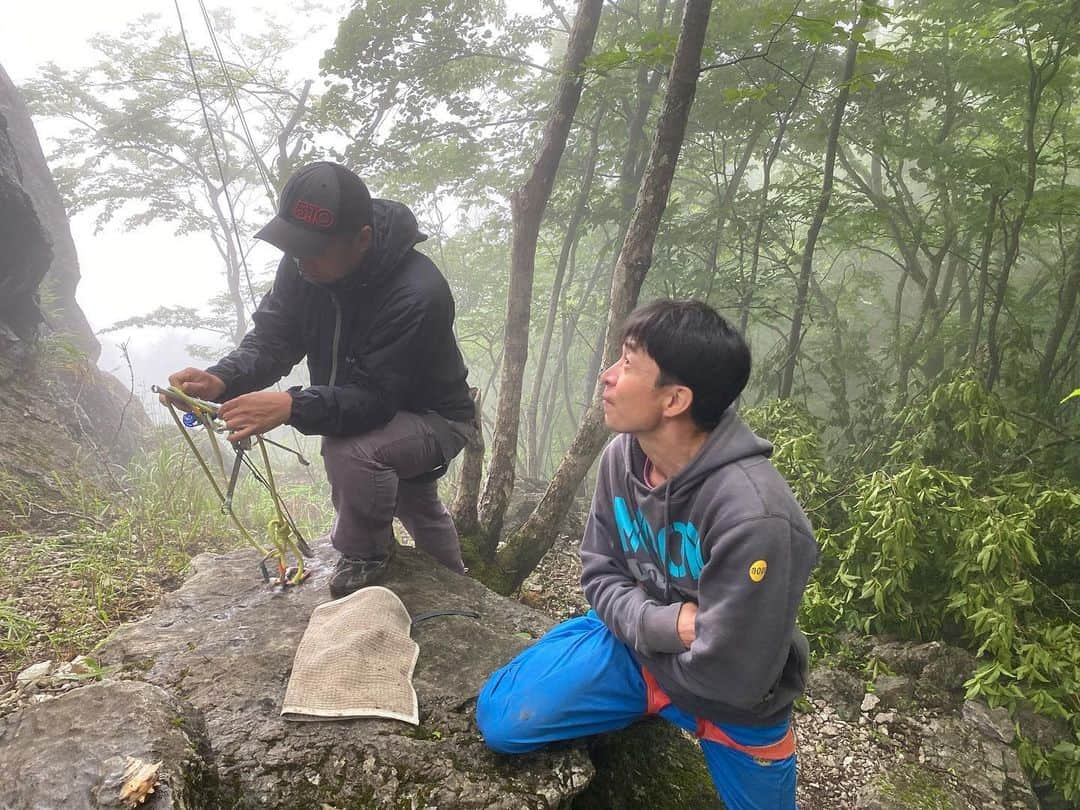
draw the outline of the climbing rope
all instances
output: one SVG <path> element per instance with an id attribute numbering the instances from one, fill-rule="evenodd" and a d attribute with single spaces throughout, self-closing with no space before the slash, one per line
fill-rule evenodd
<path id="1" fill-rule="evenodd" d="M 179 1 L 173 0 L 190 72 L 201 108 L 202 116 L 214 157 L 232 231 L 226 228 L 224 234 L 231 254 L 235 238 L 235 250 L 243 272 L 252 310 L 258 307 L 250 272 L 246 259 L 248 253 L 245 249 L 235 213 L 235 206 L 229 187 L 229 182 L 210 120 L 207 104 L 199 77 Z M 228 92 L 229 102 L 235 109 L 244 134 L 242 139 L 253 160 L 272 208 L 277 204 L 276 196 L 264 162 L 256 146 L 237 92 L 210 17 L 203 0 L 197 0 L 219 66 Z M 302 458 L 299 442 L 293 433 L 292 438 L 295 450 L 270 442 Z M 307 473 L 313 485 L 317 481 L 309 468 Z M 277 388 L 282 390 L 279 382 Z"/>
<path id="2" fill-rule="evenodd" d="M 253 161 L 269 200 L 271 207 L 275 206 L 277 197 L 262 157 L 258 150 L 247 122 L 245 113 L 229 69 L 220 46 L 219 41 L 210 16 L 203 0 L 198 0 L 198 3 L 220 71 L 243 132 L 243 140 L 252 157 Z"/>
<path id="3" fill-rule="evenodd" d="M 154 385 L 151 390 L 162 397 L 175 423 L 221 502 L 222 513 L 229 516 L 244 540 L 262 555 L 258 566 L 265 582 L 284 587 L 301 584 L 311 573 L 305 569 L 304 558 L 315 555 L 304 539 L 275 484 L 267 445 L 273 445 L 296 455 L 305 467 L 308 461 L 299 453 L 261 436 L 249 437 L 234 444 L 235 457 L 231 472 L 227 472 L 218 436 L 228 430 L 223 421 L 218 418 L 218 406 L 190 396 L 174 386 L 165 388 Z M 260 543 L 238 518 L 233 507 L 233 498 L 241 469 L 245 467 L 270 494 L 276 517 L 270 520 L 266 528 L 267 543 Z M 189 431 L 200 427 L 205 430 L 221 480 L 216 475 L 196 444 Z M 259 447 L 262 460 L 262 470 L 250 458 L 253 443 Z M 276 563 L 276 576 L 271 576 L 266 563 Z M 295 565 L 288 565 L 290 555 L 295 561 Z M 184 412 L 181 418 L 177 408 Z"/>
<path id="4" fill-rule="evenodd" d="M 222 191 L 225 197 L 238 253 L 244 274 L 252 309 L 257 308 L 252 282 L 243 247 L 243 243 L 238 226 L 233 202 L 221 157 L 209 118 L 206 102 L 196 68 L 179 4 L 179 0 L 173 0 L 179 22 L 181 34 L 193 80 L 200 104 L 205 127 L 209 138 L 222 186 Z M 227 235 L 230 242 L 233 237 Z"/>

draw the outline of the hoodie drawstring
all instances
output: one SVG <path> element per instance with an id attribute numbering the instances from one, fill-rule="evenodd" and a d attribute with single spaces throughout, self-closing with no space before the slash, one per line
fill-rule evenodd
<path id="1" fill-rule="evenodd" d="M 655 549 L 648 536 L 652 528 L 647 526 L 644 516 L 640 509 L 636 496 L 631 472 L 628 467 L 624 472 L 624 485 L 630 501 L 631 516 L 642 536 L 642 541 L 664 582 L 664 604 L 671 604 L 671 575 L 667 563 L 671 558 L 671 535 L 675 533 L 671 530 L 670 512 L 671 487 L 665 484 L 664 505 L 664 521 L 658 532 L 664 536 L 664 549 L 661 555 L 658 542 Z"/>
<path id="2" fill-rule="evenodd" d="M 670 518 L 670 508 L 671 486 L 665 486 L 664 507 L 664 527 L 660 530 L 664 532 L 665 556 L 667 561 L 672 560 L 672 549 L 671 540 L 674 533 Z M 670 567 L 664 569 L 665 599 L 665 604 L 671 604 L 671 574 Z"/>
<path id="3" fill-rule="evenodd" d="M 658 551 L 650 540 L 651 527 L 648 526 L 644 516 L 640 509 L 636 496 L 631 472 L 629 466 L 624 472 L 624 485 L 630 501 L 631 519 L 634 523 L 636 530 L 640 533 L 642 542 L 648 552 L 650 558 L 657 567 L 658 572 L 664 577 L 665 585 L 665 596 L 669 591 L 667 572 L 662 561 L 658 557 Z"/>

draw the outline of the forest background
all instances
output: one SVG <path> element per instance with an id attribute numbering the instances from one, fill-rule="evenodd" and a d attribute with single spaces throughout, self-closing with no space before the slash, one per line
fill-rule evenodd
<path id="1" fill-rule="evenodd" d="M 706 299 L 748 335 L 756 362 L 741 406 L 748 420 L 776 445 L 775 461 L 807 508 L 823 552 L 800 617 L 819 654 L 837 654 L 840 629 L 962 644 L 981 658 L 967 691 L 1016 712 L 1025 707 L 1070 724 L 1075 738 L 1047 751 L 1021 740 L 1023 762 L 1075 801 L 1080 791 L 1080 397 L 1080 245 L 1080 3 L 1063 0 L 898 0 L 880 3 L 797 0 L 548 3 L 527 12 L 497 0 L 371 0 L 344 14 L 333 45 L 300 81 L 280 66 L 297 28 L 274 20 L 241 31 L 227 12 L 187 13 L 187 24 L 215 34 L 208 46 L 187 43 L 174 18 L 148 18 L 92 41 L 99 61 L 74 70 L 50 66 L 21 87 L 36 117 L 66 121 L 49 161 L 70 209 L 133 230 L 157 221 L 211 241 L 221 260 L 221 281 L 201 307 L 165 307 L 117 326 L 173 326 L 200 331 L 196 355 L 215 358 L 241 337 L 271 273 L 249 261 L 250 239 L 292 169 L 323 156 L 355 166 L 378 194 L 413 206 L 431 239 L 423 247 L 449 278 L 458 305 L 457 331 L 482 403 L 488 451 L 481 480 L 478 447 L 447 484 L 474 577 L 512 593 L 552 543 L 605 438 L 595 407 L 596 373 L 610 360 L 616 325 L 635 302 L 661 297 Z M 178 567 L 192 538 L 212 527 L 190 517 L 172 527 L 148 506 L 168 488 L 171 508 L 193 509 L 179 492 L 166 435 L 128 474 L 129 510 L 83 506 L 104 538 L 147 533 L 172 543 L 167 565 Z M 44 627 L 58 649 L 89 644 L 95 632 L 71 634 L 0 599 L 0 622 L 14 663 Z M 105 627 L 131 609 L 128 584 L 93 570 L 90 590 Z M 323 482 L 297 478 L 293 492 L 314 525 L 325 519 Z M 505 519 L 511 494 L 522 487 L 545 492 L 524 523 Z"/>

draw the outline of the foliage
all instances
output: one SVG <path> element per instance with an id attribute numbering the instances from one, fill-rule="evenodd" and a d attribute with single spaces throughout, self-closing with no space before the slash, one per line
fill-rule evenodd
<path id="1" fill-rule="evenodd" d="M 222 45 L 222 62 L 212 49 L 194 47 L 190 64 L 184 36 L 169 30 L 155 14 L 138 19 L 117 35 L 95 35 L 90 41 L 97 61 L 89 66 L 68 71 L 51 62 L 23 90 L 35 114 L 64 121 L 65 133 L 57 139 L 49 161 L 69 213 L 92 212 L 98 231 L 117 220 L 128 231 L 156 222 L 168 223 L 178 235 L 205 234 L 220 255 L 229 299 L 209 312 L 172 307 L 124 322 L 125 327 L 170 325 L 208 330 L 223 336 L 222 345 L 231 346 L 246 332 L 247 308 L 254 308 L 252 284 L 238 238 L 269 216 L 280 174 L 287 173 L 309 141 L 309 133 L 299 126 L 308 90 L 291 86 L 280 63 L 295 35 L 281 24 L 267 19 L 258 33 L 240 34 L 230 13 L 220 11 L 213 15 L 214 46 Z"/>
<path id="2" fill-rule="evenodd" d="M 788 405 L 778 404 L 747 414 L 776 445 L 774 460 L 809 508 L 821 547 L 821 561 L 804 599 L 800 623 L 819 648 L 827 651 L 838 628 L 924 641 L 940 639 L 971 648 L 980 664 L 967 686 L 967 694 L 1016 711 L 1024 705 L 1043 715 L 1067 722 L 1075 734 L 1080 732 L 1080 488 L 1075 470 L 1043 465 L 1018 453 L 1032 441 L 1033 431 L 1014 422 L 1005 403 L 968 372 L 942 383 L 895 414 L 893 441 L 880 467 L 830 465 L 809 416 Z M 1020 750 L 1028 767 L 1053 779 L 1068 799 L 1080 798 L 1080 764 L 1070 743 L 1043 752 L 1026 740 Z"/>
<path id="3" fill-rule="evenodd" d="M 383 195 L 398 194 L 415 203 L 426 203 L 431 197 L 452 195 L 485 206 L 492 195 L 507 191 L 506 175 L 523 174 L 519 157 L 524 133 L 537 133 L 544 116 L 536 110 L 552 97 L 544 78 L 555 74 L 551 66 L 532 62 L 530 48 L 548 45 L 550 33 L 536 16 L 509 13 L 504 2 L 424 0 L 406 3 L 383 0 L 355 4 L 340 24 L 335 44 L 320 63 L 330 83 L 320 102 L 321 125 L 347 138 L 343 156 L 370 178 Z"/>

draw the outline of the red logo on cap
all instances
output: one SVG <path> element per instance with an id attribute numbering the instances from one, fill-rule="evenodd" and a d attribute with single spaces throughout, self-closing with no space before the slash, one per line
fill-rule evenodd
<path id="1" fill-rule="evenodd" d="M 332 211 L 307 201 L 299 200 L 293 205 L 292 215 L 299 220 L 321 229 L 331 229 L 335 223 L 335 217 Z"/>

